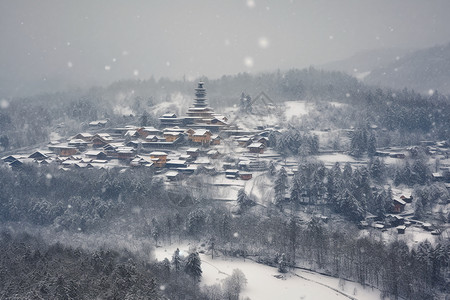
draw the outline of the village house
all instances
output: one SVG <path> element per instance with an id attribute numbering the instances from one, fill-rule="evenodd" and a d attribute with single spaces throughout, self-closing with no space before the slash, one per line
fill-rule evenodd
<path id="1" fill-rule="evenodd" d="M 78 133 L 78 134 L 72 137 L 71 140 L 79 139 L 84 141 L 86 142 L 90 142 L 92 140 L 93 136 L 91 133 Z"/>
<path id="2" fill-rule="evenodd" d="M 167 153 L 158 151 L 154 151 L 149 154 L 153 162 L 155 167 L 162 168 L 165 166 L 167 159 Z"/>
<path id="3" fill-rule="evenodd" d="M 57 155 L 66 157 L 74 155 L 77 153 L 78 153 L 78 149 L 76 147 L 63 145 L 52 145 L 48 148 L 52 151 Z"/>
<path id="4" fill-rule="evenodd" d="M 225 172 L 225 177 L 228 179 L 236 179 L 239 175 L 239 170 L 235 169 L 227 169 Z"/>
<path id="5" fill-rule="evenodd" d="M 145 166 L 146 167 L 151 167 L 153 164 L 153 160 L 152 162 L 151 157 L 147 157 L 138 155 L 133 159 L 131 160 L 130 165 L 130 166 L 135 167 L 141 167 Z"/>
<path id="6" fill-rule="evenodd" d="M 97 121 L 93 121 L 89 123 L 89 126 L 92 127 L 105 127 L 108 122 L 108 120 L 95 120 Z"/>
<path id="7" fill-rule="evenodd" d="M 81 151 L 83 151 L 87 148 L 89 143 L 86 141 L 82 139 L 71 139 L 68 143 L 69 146 L 71 146 L 75 147 Z"/>
<path id="8" fill-rule="evenodd" d="M 171 181 L 176 181 L 180 179 L 181 177 L 179 172 L 177 171 L 170 171 L 166 173 L 166 178 Z"/>
<path id="9" fill-rule="evenodd" d="M 212 158 L 210 159 L 215 159 L 219 157 L 220 155 L 219 151 L 218 151 L 214 149 L 210 150 L 206 153 L 207 157 Z"/>
<path id="10" fill-rule="evenodd" d="M 137 130 L 141 137 L 145 139 L 146 138 L 149 136 L 156 136 L 162 133 L 161 132 L 161 131 L 153 127 L 142 127 L 138 129 Z"/>
<path id="11" fill-rule="evenodd" d="M 394 199 L 393 202 L 393 207 L 392 209 L 394 213 L 401 213 L 403 212 L 405 208 L 406 202 L 400 199 Z"/>
<path id="12" fill-rule="evenodd" d="M 211 138 L 212 134 L 209 130 L 203 129 L 198 129 L 200 130 L 195 130 L 189 137 L 189 138 L 192 142 L 197 143 L 204 145 L 208 145 L 211 141 Z"/>
<path id="13" fill-rule="evenodd" d="M 218 135 L 212 135 L 211 138 L 211 145 L 220 145 L 221 141 L 221 137 Z"/>
<path id="14" fill-rule="evenodd" d="M 250 180 L 252 177 L 252 173 L 246 172 L 239 172 L 239 175 L 242 180 Z"/>
<path id="15" fill-rule="evenodd" d="M 130 160 L 134 157 L 135 151 L 132 147 L 121 147 L 116 150 L 117 154 L 117 158 L 120 160 Z"/>
<path id="16" fill-rule="evenodd" d="M 30 158 L 40 161 L 41 160 L 43 160 L 48 158 L 50 157 L 46 154 L 45 154 L 41 151 L 37 151 L 27 157 Z"/>
<path id="17" fill-rule="evenodd" d="M 182 135 L 182 133 L 178 132 L 164 132 L 163 135 L 165 139 L 166 142 L 174 142 L 179 139 Z"/>
<path id="18" fill-rule="evenodd" d="M 102 147 L 109 143 L 113 141 L 113 139 L 109 134 L 105 133 L 97 133 L 99 134 L 95 134 L 92 139 L 92 143 L 94 148 Z"/>
<path id="19" fill-rule="evenodd" d="M 189 165 L 185 162 L 187 161 L 176 159 L 171 159 L 166 161 L 165 167 L 171 169 L 185 168 Z"/>
<path id="20" fill-rule="evenodd" d="M 194 160 L 199 156 L 200 152 L 201 151 L 197 148 L 190 148 L 186 150 L 187 155 L 191 156 Z"/>
<path id="21" fill-rule="evenodd" d="M 265 148 L 264 144 L 260 143 L 253 143 L 246 147 L 249 149 L 250 153 L 256 153 L 261 154 L 263 153 Z"/>
<path id="22" fill-rule="evenodd" d="M 85 152 L 85 156 L 88 158 L 95 160 L 106 160 L 107 158 L 107 156 L 105 152 L 97 150 L 93 150 Z"/>

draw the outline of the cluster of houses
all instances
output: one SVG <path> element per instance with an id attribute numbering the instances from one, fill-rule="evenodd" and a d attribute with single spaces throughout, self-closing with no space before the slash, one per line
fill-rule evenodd
<path id="1" fill-rule="evenodd" d="M 225 116 L 216 113 L 207 105 L 206 92 L 203 82 L 199 82 L 195 92 L 194 105 L 188 109 L 186 116 L 178 118 L 175 114 L 169 113 L 165 114 L 159 119 L 161 124 L 160 128 L 148 127 L 127 126 L 115 128 L 106 128 L 107 120 L 92 121 L 88 127 L 95 129 L 95 133 L 87 132 L 79 133 L 64 142 L 50 142 L 47 149 L 26 154 L 10 155 L 1 159 L 13 168 L 19 168 L 27 163 L 50 164 L 55 164 L 65 169 L 74 168 L 81 168 L 146 167 L 171 170 L 165 174 L 169 180 L 177 180 L 184 174 L 193 174 L 199 166 L 207 166 L 210 160 L 217 159 L 222 155 L 220 146 L 222 141 L 222 136 L 231 136 L 240 147 L 250 154 L 263 154 L 268 145 L 268 131 L 248 135 L 224 133 L 230 127 Z M 265 169 L 267 165 L 254 158 L 245 157 L 229 167 L 225 163 L 224 168 L 226 178 L 247 180 L 253 177 L 249 170 Z M 209 158 L 206 161 L 198 157 Z M 232 172 L 234 167 L 237 172 Z"/>

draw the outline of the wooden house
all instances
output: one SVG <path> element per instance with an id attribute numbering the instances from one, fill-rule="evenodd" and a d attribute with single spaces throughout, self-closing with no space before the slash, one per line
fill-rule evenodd
<path id="1" fill-rule="evenodd" d="M 75 147 L 80 150 L 83 151 L 88 147 L 88 141 L 86 141 L 82 139 L 71 139 L 68 143 L 69 146 L 71 146 Z"/>
<path id="2" fill-rule="evenodd" d="M 200 130 L 196 130 L 193 134 L 189 136 L 189 138 L 192 142 L 197 143 L 204 145 L 206 145 L 210 143 L 212 134 L 211 131 L 204 129 L 198 129 Z"/>
<path id="3" fill-rule="evenodd" d="M 109 143 L 113 141 L 113 139 L 109 134 L 105 133 L 99 133 L 95 135 L 94 135 L 92 139 L 93 147 L 95 148 L 102 147 Z"/>
<path id="4" fill-rule="evenodd" d="M 107 156 L 105 152 L 96 150 L 90 150 L 92 151 L 87 151 L 85 154 L 86 157 L 90 159 L 101 160 L 106 160 L 107 158 Z"/>
<path id="5" fill-rule="evenodd" d="M 38 160 L 43 160 L 48 158 L 48 156 L 40 151 L 37 151 L 35 152 L 29 156 L 27 157 L 30 158 L 40 161 Z"/>
<path id="6" fill-rule="evenodd" d="M 158 151 L 155 151 L 150 153 L 151 160 L 153 161 L 155 167 L 161 168 L 164 167 L 167 161 L 167 153 Z"/>
<path id="7" fill-rule="evenodd" d="M 209 151 L 205 154 L 210 158 L 215 159 L 219 157 L 220 155 L 220 154 L 217 150 L 213 149 Z"/>
<path id="8" fill-rule="evenodd" d="M 170 169 L 185 168 L 188 166 L 186 162 L 187 161 L 176 159 L 171 159 L 166 161 L 165 167 Z"/>
<path id="9" fill-rule="evenodd" d="M 130 166 L 135 167 L 143 167 L 143 166 L 147 167 L 151 167 L 153 164 L 153 162 L 150 157 L 146 157 L 138 155 L 133 159 L 131 160 L 130 165 Z"/>
<path id="10" fill-rule="evenodd" d="M 211 138 L 211 145 L 220 145 L 221 141 L 221 137 L 218 135 L 212 135 Z"/>
<path id="11" fill-rule="evenodd" d="M 251 153 L 256 153 L 261 154 L 263 153 L 265 148 L 264 144 L 260 143 L 253 143 L 248 146 L 247 147 Z"/>
<path id="12" fill-rule="evenodd" d="M 163 135 L 165 139 L 166 142 L 173 142 L 177 140 L 177 139 L 181 137 L 182 133 L 178 132 L 164 132 Z"/>
<path id="13" fill-rule="evenodd" d="M 78 133 L 78 134 L 71 138 L 71 140 L 79 139 L 84 141 L 86 142 L 90 142 L 92 140 L 93 136 L 91 133 Z"/>
<path id="14" fill-rule="evenodd" d="M 121 160 L 131 160 L 134 156 L 135 152 L 133 148 L 129 147 L 121 147 L 116 150 L 118 159 Z"/>
<path id="15" fill-rule="evenodd" d="M 175 171 L 170 171 L 166 173 L 166 176 L 168 180 L 172 181 L 176 181 L 180 179 L 181 178 L 181 174 L 179 172 Z"/>
<path id="16" fill-rule="evenodd" d="M 197 148 L 190 148 L 188 149 L 187 149 L 186 153 L 194 159 L 195 159 L 199 156 L 200 152 L 201 151 Z"/>
<path id="17" fill-rule="evenodd" d="M 225 171 L 225 177 L 229 179 L 236 179 L 239 175 L 239 170 L 235 169 L 229 169 Z"/>
<path id="18" fill-rule="evenodd" d="M 246 147 L 251 144 L 252 141 L 250 137 L 242 137 L 238 139 L 237 140 L 237 141 L 239 145 L 239 146 Z"/>
<path id="19" fill-rule="evenodd" d="M 405 208 L 406 202 L 400 199 L 394 199 L 393 202 L 393 212 L 396 213 L 401 213 L 403 212 Z"/>
<path id="20" fill-rule="evenodd" d="M 398 234 L 405 234 L 406 227 L 405 225 L 401 225 L 396 227 Z"/>
<path id="21" fill-rule="evenodd" d="M 142 138 L 146 138 L 147 136 L 151 136 L 158 135 L 162 132 L 161 131 L 153 127 L 140 127 L 142 128 L 138 128 L 137 131 Z"/>
<path id="22" fill-rule="evenodd" d="M 52 145 L 54 146 L 49 146 L 49 149 L 59 156 L 63 156 L 66 157 L 74 155 L 78 152 L 78 149 L 76 147 L 63 145 Z"/>
<path id="23" fill-rule="evenodd" d="M 239 172 L 239 175 L 242 180 L 250 180 L 252 177 L 252 173 L 246 172 Z"/>
<path id="24" fill-rule="evenodd" d="M 108 122 L 108 120 L 96 120 L 89 123 L 90 128 L 91 127 L 105 127 Z"/>
<path id="25" fill-rule="evenodd" d="M 125 138 L 132 139 L 136 139 L 140 137 L 140 135 L 138 131 L 136 130 L 128 130 L 124 135 Z"/>

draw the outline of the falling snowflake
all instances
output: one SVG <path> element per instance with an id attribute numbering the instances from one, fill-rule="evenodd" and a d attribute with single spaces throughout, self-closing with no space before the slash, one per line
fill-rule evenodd
<path id="1" fill-rule="evenodd" d="M 400 56 L 396 56 L 396 60 L 400 60 Z"/>
<path id="2" fill-rule="evenodd" d="M 260 48 L 264 49 L 268 48 L 269 44 L 269 40 L 265 37 L 260 37 L 258 41 L 258 44 Z"/>
<path id="3" fill-rule="evenodd" d="M 112 62 L 116 62 L 117 60 L 118 59 L 114 58 L 113 57 Z"/>
<path id="4" fill-rule="evenodd" d="M 159 289 L 162 291 L 164 291 L 166 289 L 165 285 L 160 285 Z"/>
<path id="5" fill-rule="evenodd" d="M 233 233 L 233 237 L 237 238 L 238 236 L 239 238 L 239 234 L 240 233 L 237 232 Z"/>
<path id="6" fill-rule="evenodd" d="M 73 63 L 71 61 L 67 62 L 67 64 L 68 68 L 72 68 L 73 67 Z"/>
<path id="7" fill-rule="evenodd" d="M 229 46 L 231 44 L 229 39 L 225 39 L 224 42 L 225 46 Z"/>
<path id="8" fill-rule="evenodd" d="M 52 175 L 49 173 L 46 174 L 46 179 L 50 180 L 51 178 L 52 180 Z"/>
<path id="9" fill-rule="evenodd" d="M 122 53 L 123 56 L 125 56 L 129 55 L 129 52 L 126 50 L 125 49 Z"/>
<path id="10" fill-rule="evenodd" d="M 167 67 L 170 67 L 171 65 L 170 61 L 167 61 L 166 64 Z"/>
<path id="11" fill-rule="evenodd" d="M 247 0 L 247 6 L 250 8 L 254 8 L 256 4 L 254 0 Z"/>
<path id="12" fill-rule="evenodd" d="M 254 63 L 254 61 L 252 57 L 247 56 L 247 57 L 244 58 L 244 65 L 249 68 L 253 67 Z"/>
<path id="13" fill-rule="evenodd" d="M 358 69 L 356 68 L 353 69 L 354 72 L 358 72 Z"/>
<path id="14" fill-rule="evenodd" d="M 111 69 L 111 66 L 107 65 L 106 64 L 104 68 L 107 72 L 108 71 Z"/>
<path id="15" fill-rule="evenodd" d="M 7 109 L 9 107 L 9 103 L 6 99 L 2 99 L 0 102 L 0 108 L 3 109 Z"/>
<path id="16" fill-rule="evenodd" d="M 332 36 L 331 34 L 329 37 L 329 40 L 333 40 L 334 38 L 333 34 Z"/>
<path id="17" fill-rule="evenodd" d="M 350 93 L 346 93 L 346 97 L 349 98 L 351 96 Z"/>
<path id="18" fill-rule="evenodd" d="M 66 45 L 69 46 L 72 44 L 69 42 L 67 42 Z"/>
<path id="19" fill-rule="evenodd" d="M 431 97 L 433 95 L 435 91 L 433 89 L 429 89 L 428 93 Z"/>
<path id="20" fill-rule="evenodd" d="M 139 75 L 139 71 L 138 70 L 134 70 L 133 73 L 134 76 L 138 76 Z"/>

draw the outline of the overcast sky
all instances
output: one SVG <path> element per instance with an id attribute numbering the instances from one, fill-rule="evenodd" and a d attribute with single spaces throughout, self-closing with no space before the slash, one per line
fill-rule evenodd
<path id="1" fill-rule="evenodd" d="M 301 0 L 275 0 L 271 1 L 255 0 L 161 0 L 123 1 L 115 0 L 79 0 L 75 1 L 53 0 L 0 0 L 0 96 L 20 95 L 50 88 L 59 89 L 81 85 L 106 84 L 118 79 L 133 78 L 166 77 L 191 79 L 203 75 L 213 78 L 226 74 L 306 67 L 348 57 L 361 50 L 379 48 L 422 48 L 450 42 L 450 1 L 444 0 L 423 1 L 419 0 Z"/>

